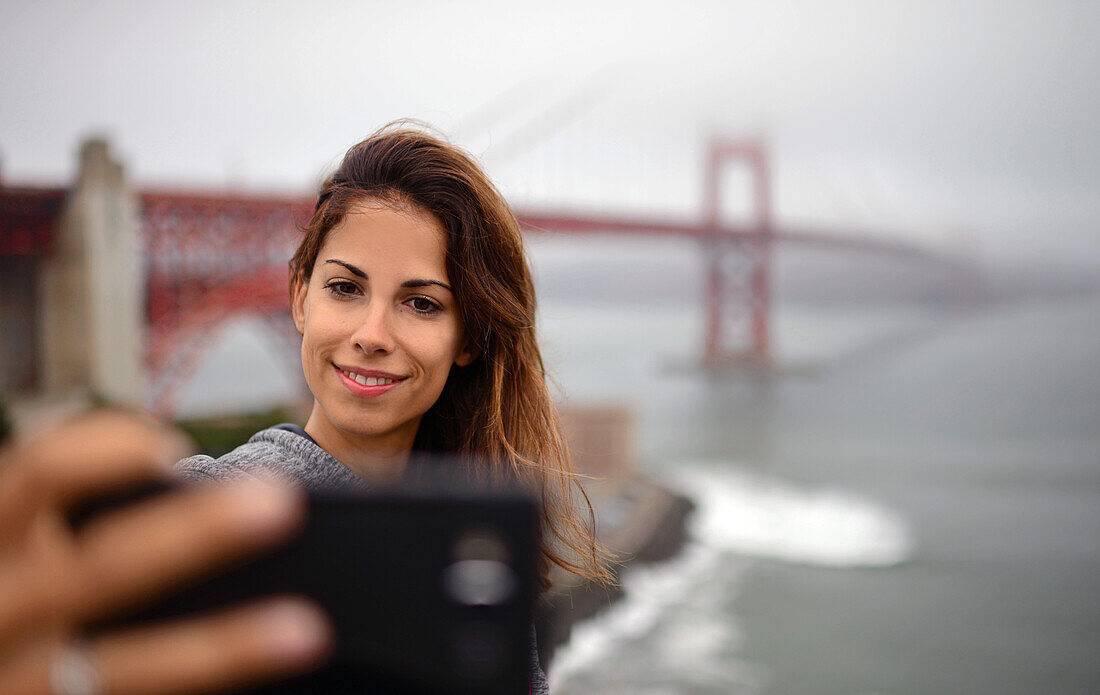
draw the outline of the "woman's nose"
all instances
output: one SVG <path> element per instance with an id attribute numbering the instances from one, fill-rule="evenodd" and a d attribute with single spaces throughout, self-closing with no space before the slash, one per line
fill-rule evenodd
<path id="1" fill-rule="evenodd" d="M 353 341 L 357 348 L 368 354 L 380 352 L 385 353 L 392 352 L 395 346 L 391 323 L 391 315 L 381 303 L 373 303 L 367 309 L 352 336 Z"/>

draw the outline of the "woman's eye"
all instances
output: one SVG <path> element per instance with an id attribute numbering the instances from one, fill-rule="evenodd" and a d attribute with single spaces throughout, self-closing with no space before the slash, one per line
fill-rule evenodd
<path id="1" fill-rule="evenodd" d="M 327 284 L 326 286 L 326 290 L 335 295 L 340 297 L 353 295 L 358 291 L 358 287 L 353 283 L 345 281 L 338 281 Z"/>
<path id="2" fill-rule="evenodd" d="M 413 297 L 407 302 L 409 306 L 419 313 L 426 314 L 434 313 L 441 310 L 442 308 L 438 303 L 425 297 Z"/>

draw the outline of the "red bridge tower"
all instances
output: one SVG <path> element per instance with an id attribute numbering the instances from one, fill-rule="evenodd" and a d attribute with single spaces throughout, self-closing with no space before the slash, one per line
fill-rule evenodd
<path id="1" fill-rule="evenodd" d="M 711 367 L 734 363 L 765 368 L 772 365 L 770 349 L 770 296 L 772 239 L 770 181 L 765 150 L 760 142 L 731 142 L 715 141 L 710 146 L 704 176 L 704 244 L 708 255 L 707 286 L 707 312 L 703 362 Z M 725 231 L 721 221 L 722 203 L 722 174 L 729 161 L 745 160 L 751 171 L 753 192 L 753 219 L 745 233 L 732 235 Z"/>

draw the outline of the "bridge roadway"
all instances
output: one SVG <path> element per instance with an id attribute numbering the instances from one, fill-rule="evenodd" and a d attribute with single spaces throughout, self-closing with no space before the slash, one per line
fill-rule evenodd
<path id="1" fill-rule="evenodd" d="M 769 242 L 845 250 L 870 252 L 936 264 L 953 265 L 958 261 L 955 255 L 934 246 L 890 238 L 870 232 L 850 232 L 807 227 L 762 227 L 758 225 L 736 225 L 724 224 L 717 227 L 676 218 L 648 217 L 630 217 L 559 211 L 521 210 L 516 212 L 524 231 L 575 234 L 602 234 L 618 236 L 669 236 L 701 241 L 758 241 L 763 237 Z"/>

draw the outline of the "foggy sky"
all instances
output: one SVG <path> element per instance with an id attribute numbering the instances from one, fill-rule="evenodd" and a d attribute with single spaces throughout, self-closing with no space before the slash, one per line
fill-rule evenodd
<path id="1" fill-rule="evenodd" d="M 514 203 L 697 215 L 702 151 L 709 134 L 764 136 L 772 153 L 778 221 L 867 231 L 974 249 L 992 257 L 1100 258 L 1100 2 L 693 3 L 345 2 L 145 2 L 0 1 L 0 173 L 7 182 L 65 183 L 73 177 L 77 144 L 88 134 L 106 134 L 136 184 L 309 191 L 348 146 L 391 119 L 410 116 L 431 122 L 479 156 Z M 744 176 L 733 170 L 726 180 L 730 215 L 743 214 Z"/>

